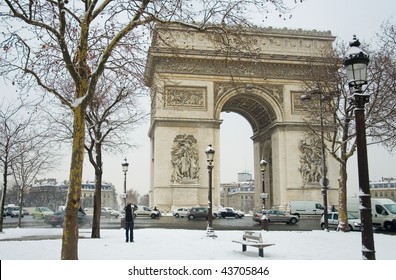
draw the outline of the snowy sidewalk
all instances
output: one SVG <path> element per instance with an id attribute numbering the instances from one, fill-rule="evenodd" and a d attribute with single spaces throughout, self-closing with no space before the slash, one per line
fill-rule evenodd
<path id="1" fill-rule="evenodd" d="M 135 229 L 135 243 L 125 243 L 125 233 L 123 229 L 111 230 L 101 230 L 101 239 L 90 239 L 90 229 L 83 229 L 79 231 L 81 236 L 78 247 L 78 255 L 80 260 L 254 260 L 258 260 L 257 250 L 249 250 L 242 253 L 240 245 L 231 241 L 241 239 L 242 231 L 215 231 L 218 237 L 214 239 L 206 237 L 206 230 Z M 264 241 L 277 244 L 266 249 L 264 260 L 361 260 L 361 232 L 344 233 L 340 232 L 310 231 L 303 232 L 293 231 L 271 231 L 263 233 Z M 0 235 L 0 260 L 60 260 L 62 229 L 23 229 L 6 229 Z M 396 236 L 374 234 L 377 260 L 396 260 Z M 46 240 L 28 240 L 38 236 L 45 236 Z M 20 238 L 25 241 L 9 239 Z"/>

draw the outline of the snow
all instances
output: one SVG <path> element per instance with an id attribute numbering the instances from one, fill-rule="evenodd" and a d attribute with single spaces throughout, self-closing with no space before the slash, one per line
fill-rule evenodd
<path id="1" fill-rule="evenodd" d="M 76 99 L 71 105 L 72 108 L 76 108 L 81 105 L 83 101 L 87 98 L 87 94 L 82 97 Z"/>
<path id="2" fill-rule="evenodd" d="M 378 273 L 391 273 L 391 265 L 387 260 L 396 260 L 396 236 L 374 233 L 376 260 L 370 263 L 363 261 L 362 255 L 361 232 L 351 232 L 347 233 L 332 231 L 261 231 L 264 241 L 276 245 L 264 248 L 264 258 L 258 257 L 258 248 L 248 247 L 246 252 L 242 252 L 240 244 L 235 243 L 231 240 L 241 240 L 243 231 L 215 231 L 217 238 L 207 237 L 205 229 L 201 230 L 163 229 L 145 228 L 147 229 L 134 229 L 135 243 L 125 243 L 125 231 L 121 229 L 101 229 L 101 239 L 90 239 L 90 229 L 80 229 L 79 235 L 78 252 L 79 260 L 89 260 L 88 262 L 74 261 L 69 262 L 61 261 L 49 263 L 66 271 L 71 266 L 80 268 L 79 275 L 86 273 L 91 277 L 98 274 L 102 280 L 108 274 L 114 277 L 114 273 L 121 273 L 117 279 L 128 277 L 128 269 L 135 267 L 161 267 L 165 266 L 175 267 L 180 265 L 218 269 L 224 266 L 266 266 L 276 274 L 278 279 L 303 273 L 304 279 L 316 279 L 318 275 L 316 269 L 323 269 L 328 276 L 335 277 L 330 272 L 337 266 L 346 269 L 343 276 L 350 276 L 355 278 L 360 275 L 366 278 L 370 275 L 378 277 Z M 23 259 L 23 267 L 32 267 L 18 271 L 18 278 L 23 278 L 24 273 L 30 278 L 35 273 L 40 273 L 40 280 L 53 279 L 53 273 L 44 269 L 37 269 L 38 265 L 32 260 L 60 260 L 62 229 L 14 228 L 4 229 L 0 236 L 0 258 L 2 262 L 2 277 L 8 273 L 13 276 Z M 218 274 L 213 278 L 222 279 L 231 275 Z M 282 269 L 286 263 L 290 269 Z M 331 260 L 331 262 L 319 262 L 322 260 Z M 41 240 L 34 240 L 38 235 Z M 107 262 L 97 262 L 104 259 Z M 151 279 L 161 279 L 157 276 Z M 311 269 L 314 263 L 315 270 Z"/>

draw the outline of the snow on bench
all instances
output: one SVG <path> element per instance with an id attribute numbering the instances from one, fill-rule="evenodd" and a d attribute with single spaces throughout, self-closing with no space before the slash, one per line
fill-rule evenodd
<path id="1" fill-rule="evenodd" d="M 260 257 L 264 257 L 264 248 L 270 246 L 274 245 L 276 244 L 265 243 L 263 242 L 261 232 L 247 231 L 246 230 L 243 234 L 242 240 L 234 240 L 231 242 L 242 244 L 242 250 L 244 253 L 247 249 L 247 246 L 250 246 L 258 248 L 258 252 Z"/>

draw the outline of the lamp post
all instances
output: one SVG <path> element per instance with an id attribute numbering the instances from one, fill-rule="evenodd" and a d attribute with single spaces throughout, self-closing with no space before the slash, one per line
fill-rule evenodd
<path id="1" fill-rule="evenodd" d="M 360 43 L 354 34 L 353 40 L 350 44 L 350 48 L 345 55 L 343 62 L 346 72 L 349 86 L 352 96 L 352 102 L 355 106 L 356 138 L 358 169 L 360 208 L 360 213 L 362 225 L 361 235 L 362 237 L 362 255 L 363 259 L 371 260 L 375 260 L 375 253 L 372 223 L 371 204 L 371 198 L 369 184 L 369 175 L 367 153 L 366 131 L 365 124 L 365 105 L 369 100 L 369 95 L 363 91 L 363 85 L 367 84 L 367 68 L 369 61 L 369 56 L 360 47 Z"/>
<path id="2" fill-rule="evenodd" d="M 127 161 L 127 159 L 125 158 L 123 163 L 122 164 L 122 169 L 124 173 L 124 194 L 123 198 L 124 202 L 124 209 L 126 206 L 126 175 L 128 170 L 129 164 Z"/>
<path id="3" fill-rule="evenodd" d="M 207 236 L 210 237 L 216 237 L 213 230 L 213 219 L 212 198 L 212 171 L 214 166 L 213 165 L 214 154 L 215 152 L 211 144 L 209 144 L 205 151 L 205 152 L 207 156 L 207 164 L 209 181 L 208 182 L 208 215 Z"/>
<path id="4" fill-rule="evenodd" d="M 267 192 L 266 194 L 265 191 L 265 174 L 267 163 L 264 159 L 265 158 L 262 158 L 259 164 L 260 164 L 260 168 L 262 176 L 262 191 L 261 195 L 262 201 L 262 216 L 260 220 L 262 230 L 268 230 L 268 226 L 269 222 L 268 218 L 266 215 L 266 209 L 265 211 L 266 205 L 266 199 L 268 196 Z"/>
<path id="5" fill-rule="evenodd" d="M 263 214 L 265 213 L 266 203 L 267 194 L 265 192 L 265 174 L 267 163 L 264 159 L 265 158 L 262 158 L 259 164 L 260 164 L 260 168 L 262 176 L 262 192 L 261 196 L 262 200 L 262 210 Z"/>
<path id="6" fill-rule="evenodd" d="M 301 96 L 301 100 L 311 100 L 311 94 L 318 94 L 319 96 L 320 121 L 320 127 L 321 149 L 321 180 L 320 178 L 321 191 L 323 199 L 324 213 L 323 212 L 324 218 L 324 226 L 326 231 L 328 231 L 328 204 L 327 193 L 329 182 L 327 175 L 327 170 L 325 149 L 324 136 L 324 126 L 323 105 L 323 101 L 326 99 L 323 95 L 322 91 L 318 90 L 317 92 L 316 90 L 311 93 L 306 95 Z"/>

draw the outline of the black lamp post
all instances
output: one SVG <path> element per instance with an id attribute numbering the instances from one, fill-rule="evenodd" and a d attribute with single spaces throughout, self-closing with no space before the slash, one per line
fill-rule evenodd
<path id="1" fill-rule="evenodd" d="M 128 170 L 129 164 L 127 161 L 127 159 L 125 158 L 123 163 L 122 164 L 122 169 L 124 173 L 124 193 L 123 197 L 124 203 L 124 209 L 126 206 L 126 195 L 127 197 L 126 192 L 126 175 Z"/>
<path id="2" fill-rule="evenodd" d="M 268 196 L 267 192 L 266 194 L 265 191 L 265 174 L 267 163 L 264 159 L 265 158 L 262 158 L 259 164 L 260 164 L 260 168 L 262 176 L 262 191 L 261 195 L 262 201 L 262 216 L 260 221 L 262 229 L 263 230 L 268 230 L 268 226 L 269 222 L 268 218 L 266 215 L 266 199 Z"/>
<path id="3" fill-rule="evenodd" d="M 207 156 L 207 160 L 208 166 L 207 164 L 209 178 L 208 181 L 208 219 L 207 232 L 207 236 L 212 237 L 216 237 L 213 230 L 213 219 L 212 198 L 212 172 L 214 165 L 213 167 L 214 154 L 215 152 L 211 144 L 209 144 L 205 151 L 205 152 Z"/>
<path id="4" fill-rule="evenodd" d="M 263 157 L 260 162 L 260 168 L 262 176 L 262 192 L 261 196 L 262 200 L 262 210 L 263 214 L 265 213 L 266 203 L 267 193 L 265 193 L 265 174 L 267 163 L 264 159 Z"/>
<path id="5" fill-rule="evenodd" d="M 362 255 L 363 259 L 371 260 L 375 260 L 375 253 L 372 223 L 371 204 L 371 198 L 369 184 L 369 175 L 367 153 L 366 133 L 365 122 L 365 105 L 369 100 L 369 95 L 363 91 L 363 85 L 367 84 L 367 68 L 369 61 L 369 56 L 360 47 L 360 42 L 354 36 L 349 49 L 344 57 L 343 64 L 345 68 L 348 80 L 349 87 L 352 95 L 352 101 L 355 106 L 356 136 L 357 153 L 359 182 L 360 213 L 362 225 L 361 235 L 362 237 Z"/>
<path id="6" fill-rule="evenodd" d="M 316 90 L 311 93 L 301 96 L 301 100 L 311 100 L 311 94 L 318 94 L 319 98 L 320 120 L 320 125 L 321 147 L 321 175 L 322 175 L 320 180 L 321 190 L 323 198 L 324 214 L 323 212 L 324 218 L 324 227 L 328 232 L 328 204 L 327 193 L 329 182 L 327 175 L 327 170 L 325 149 L 324 136 L 324 130 L 323 101 L 326 99 L 323 95 L 322 91 L 318 90 L 317 92 Z"/>

